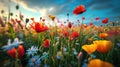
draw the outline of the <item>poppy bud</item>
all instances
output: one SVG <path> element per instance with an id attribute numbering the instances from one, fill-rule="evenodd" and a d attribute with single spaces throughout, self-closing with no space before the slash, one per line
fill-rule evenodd
<path id="1" fill-rule="evenodd" d="M 18 48 L 18 57 L 19 59 L 22 58 L 25 53 L 23 45 L 19 45 Z"/>
<path id="2" fill-rule="evenodd" d="M 15 58 L 16 54 L 16 50 L 17 49 L 13 48 L 9 50 L 8 49 L 7 53 L 10 57 Z"/>

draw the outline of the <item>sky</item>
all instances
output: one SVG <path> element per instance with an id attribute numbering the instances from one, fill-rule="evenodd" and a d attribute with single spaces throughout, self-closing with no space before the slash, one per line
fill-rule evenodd
<path id="1" fill-rule="evenodd" d="M 83 16 L 86 18 L 85 22 L 88 23 L 90 22 L 90 20 L 95 18 L 98 17 L 102 20 L 103 19 L 107 17 L 110 18 L 111 21 L 116 20 L 118 19 L 116 17 L 120 16 L 120 0 L 0 0 L 0 10 L 4 10 L 4 15 L 7 15 L 9 6 L 10 6 L 10 10 L 13 14 L 14 17 L 16 17 L 16 14 L 17 16 L 19 11 L 24 15 L 24 18 L 29 18 L 34 17 L 36 21 L 38 21 L 40 17 L 44 18 L 49 22 L 50 18 L 49 20 L 48 15 L 53 15 L 57 17 L 55 18 L 59 18 L 62 21 L 66 21 L 67 17 L 67 13 L 69 13 L 69 19 L 72 22 L 76 22 L 77 19 L 81 20 L 82 15 Z M 73 14 L 73 10 L 78 6 L 80 5 L 84 5 L 86 9 L 86 13 L 85 11 L 84 13 L 79 15 L 75 15 Z M 15 6 L 18 4 L 19 5 L 19 9 L 20 10 L 16 10 Z"/>

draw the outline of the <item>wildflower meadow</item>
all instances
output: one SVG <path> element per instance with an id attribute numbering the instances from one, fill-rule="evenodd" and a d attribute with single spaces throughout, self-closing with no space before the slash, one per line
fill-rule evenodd
<path id="1" fill-rule="evenodd" d="M 63 21 L 60 20 L 56 15 L 50 14 L 45 18 L 41 17 L 37 20 L 36 19 L 36 18 L 31 16 L 28 18 L 24 18 L 24 14 L 21 12 L 23 11 L 18 8 L 21 7 L 17 4 L 15 7 L 10 9 L 14 9 L 19 12 L 17 13 L 19 17 L 15 18 L 13 16 L 14 13 L 8 12 L 11 13 L 7 15 L 5 20 L 3 16 L 5 11 L 1 9 L 0 22 L 0 67 L 120 67 L 120 20 L 118 19 L 115 21 L 109 21 L 112 20 L 108 17 L 101 18 L 101 17 L 92 18 L 90 19 L 93 20 L 88 23 L 84 23 L 87 19 L 85 15 L 84 17 L 84 13 L 90 12 L 88 11 L 85 5 L 81 4 L 75 7 L 76 8 L 70 8 L 74 10 L 71 13 L 77 17 L 79 15 L 83 15 L 79 19 L 75 19 L 75 22 L 72 22 L 72 19 L 70 19 L 71 15 L 70 12 L 66 13 L 65 16 L 67 19 Z M 46 19 L 50 19 L 47 22 Z M 95 22 L 96 23 L 98 24 L 96 26 Z M 51 24 L 48 23 L 51 22 Z"/>

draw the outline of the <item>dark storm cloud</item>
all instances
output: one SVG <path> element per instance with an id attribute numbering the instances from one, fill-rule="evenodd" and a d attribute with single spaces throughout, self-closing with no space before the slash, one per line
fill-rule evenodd
<path id="1" fill-rule="evenodd" d="M 87 5 L 88 8 L 92 8 L 94 10 L 98 10 L 111 8 L 111 6 L 113 6 L 111 3 L 112 0 L 91 0 Z"/>
<path id="2" fill-rule="evenodd" d="M 101 11 L 105 13 L 106 14 L 114 15 L 113 14 L 113 13 L 118 14 L 120 14 L 119 11 L 120 13 L 120 8 L 119 3 L 120 5 L 120 0 L 20 0 L 22 1 L 28 5 L 30 9 L 31 8 L 36 9 L 36 7 L 40 9 L 45 8 L 49 8 L 53 6 L 55 7 L 55 11 L 49 13 L 57 15 L 69 13 L 73 13 L 72 12 L 76 6 L 81 5 L 81 4 L 85 5 L 86 9 L 89 9 L 95 11 Z"/>
<path id="3" fill-rule="evenodd" d="M 120 0 L 92 0 L 88 2 L 87 7 L 91 9 L 92 10 L 96 11 L 97 9 L 97 11 L 100 10 L 104 12 L 104 11 L 108 11 L 104 13 L 108 14 L 112 16 L 116 15 L 120 15 Z"/>
<path id="4" fill-rule="evenodd" d="M 120 0 L 112 0 L 112 2 L 113 6 L 110 7 L 113 7 L 109 10 L 108 14 L 111 14 L 115 16 L 120 16 Z"/>
<path id="5" fill-rule="evenodd" d="M 120 7 L 115 7 L 117 8 L 111 8 L 113 9 L 109 11 L 108 14 L 113 14 L 117 16 L 120 16 Z"/>
<path id="6" fill-rule="evenodd" d="M 73 9 L 77 6 L 85 2 L 82 0 L 35 0 L 37 1 L 33 0 L 20 0 L 25 3 L 31 8 L 35 9 L 36 7 L 40 9 L 45 8 L 51 8 L 49 7 L 54 6 L 55 7 L 55 11 L 54 12 L 50 12 L 55 14 L 57 15 L 60 14 L 64 14 L 68 12 L 71 12 L 72 14 Z M 86 1 L 88 0 L 84 0 Z"/>

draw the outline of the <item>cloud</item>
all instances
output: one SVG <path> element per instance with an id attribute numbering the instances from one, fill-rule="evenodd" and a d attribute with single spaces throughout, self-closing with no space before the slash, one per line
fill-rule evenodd
<path id="1" fill-rule="evenodd" d="M 36 12 L 37 12 L 37 10 L 29 7 L 29 5 L 28 5 L 22 0 L 19 2 L 18 0 L 18 2 L 15 0 L 11 0 L 16 3 L 17 3 L 25 9 L 29 11 Z"/>
<path id="2" fill-rule="evenodd" d="M 75 2 L 75 0 L 59 0 L 61 1 L 55 0 L 36 0 L 38 1 L 32 0 L 20 0 L 18 3 L 25 9 L 29 11 L 36 12 L 38 12 L 42 15 L 40 16 L 45 16 L 49 14 L 58 15 L 63 14 L 67 14 L 65 13 L 71 12 L 72 14 L 71 10 L 72 11 L 71 9 L 73 9 L 73 7 L 79 4 L 79 2 Z M 16 0 L 12 0 L 12 1 L 17 3 Z"/>
<path id="3" fill-rule="evenodd" d="M 20 10 L 26 11 L 23 13 L 29 16 L 38 16 L 40 15 L 41 17 L 45 17 L 49 15 L 50 14 L 57 16 L 59 19 L 60 15 L 61 15 L 65 17 L 66 17 L 66 14 L 69 13 L 71 18 L 75 18 L 76 19 L 73 14 L 72 11 L 73 13 L 73 11 L 76 7 L 77 6 L 82 4 L 85 5 L 85 6 L 87 10 L 84 14 L 87 18 L 88 15 L 93 15 L 102 17 L 103 16 L 116 15 L 118 14 L 119 16 L 120 12 L 119 14 L 120 10 L 120 6 L 118 6 L 120 2 L 120 0 L 58 0 L 60 1 L 56 0 L 18 0 L 18 4 L 20 5 Z M 7 10 L 8 5 L 5 5 L 9 3 L 8 2 L 9 0 L 0 0 L 0 5 L 2 2 L 3 7 L 2 5 L 2 8 L 6 8 Z M 17 2 L 17 0 L 10 0 L 13 2 L 16 4 Z M 76 16 L 79 18 L 82 16 L 80 15 L 81 16 Z M 37 14 L 39 15 L 34 15 Z M 5 3 L 6 1 L 7 3 Z"/>
<path id="4" fill-rule="evenodd" d="M 8 0 L 0 0 L 0 9 L 5 11 L 5 13 L 8 9 L 9 4 L 7 3 L 9 3 Z"/>
<path id="5" fill-rule="evenodd" d="M 7 8 L 1 1 L 0 3 L 0 9 L 3 10 L 7 10 Z"/>
<path id="6" fill-rule="evenodd" d="M 23 0 L 25 1 L 22 0 L 17 3 L 22 7 L 28 11 L 30 11 L 36 13 L 40 13 L 42 15 L 40 16 L 45 16 L 49 14 L 50 13 L 56 13 L 54 12 L 56 8 L 57 7 L 53 7 L 52 5 L 43 6 L 43 3 L 38 4 L 38 2 L 31 0 L 27 1 L 29 0 Z M 16 0 L 15 0 L 11 0 L 16 3 L 18 2 Z M 46 1 L 42 1 L 44 2 Z M 33 3 L 34 3 L 34 4 L 33 5 Z M 46 4 L 47 3 L 45 3 L 45 4 Z"/>
<path id="7" fill-rule="evenodd" d="M 3 10 L 4 10 L 4 14 L 1 16 L 8 16 L 8 9 L 9 5 L 8 2 L 9 4 L 8 0 L 0 0 L 0 11 Z M 1 14 L 1 13 L 0 12 L 0 14 Z"/>

